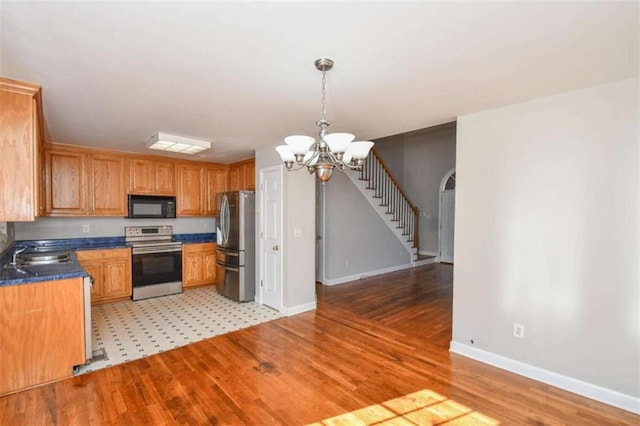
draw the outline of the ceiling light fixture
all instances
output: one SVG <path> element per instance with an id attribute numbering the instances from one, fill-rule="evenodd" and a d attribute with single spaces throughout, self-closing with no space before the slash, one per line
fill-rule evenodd
<path id="1" fill-rule="evenodd" d="M 150 138 L 147 144 L 147 148 L 184 154 L 195 154 L 211 148 L 211 142 L 197 139 L 190 138 L 159 132 Z"/>
<path id="2" fill-rule="evenodd" d="M 327 129 L 331 123 L 326 119 L 326 72 L 332 69 L 334 62 L 330 59 L 323 58 L 315 61 L 316 68 L 322 72 L 322 118 L 315 123 L 320 128 L 319 133 L 320 139 L 316 142 L 313 137 L 301 135 L 288 136 L 284 140 L 286 145 L 277 146 L 276 149 L 288 170 L 299 170 L 306 166 L 310 174 L 315 174 L 318 180 L 324 184 L 330 179 L 334 168 L 343 172 L 349 169 L 361 170 L 365 159 L 374 143 L 369 141 L 352 142 L 356 136 L 348 133 L 338 133 L 328 134 Z M 293 169 L 294 163 L 299 167 Z"/>

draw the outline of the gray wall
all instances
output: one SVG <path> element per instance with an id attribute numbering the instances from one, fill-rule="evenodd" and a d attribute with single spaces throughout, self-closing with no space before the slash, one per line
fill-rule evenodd
<path id="1" fill-rule="evenodd" d="M 376 141 L 376 150 L 401 185 L 403 190 L 414 204 L 420 209 L 421 215 L 419 219 L 419 252 L 434 254 L 438 253 L 439 209 L 439 191 L 441 182 L 446 173 L 455 167 L 456 145 L 456 133 L 455 122 L 399 135 L 389 137 Z"/>
<path id="2" fill-rule="evenodd" d="M 640 248 L 640 175 L 638 79 L 630 79 L 458 118 L 456 216 L 453 323 L 453 342 L 479 349 L 637 398 L 640 394 Z M 525 339 L 513 337 L 513 323 L 525 325 Z"/>
<path id="3" fill-rule="evenodd" d="M 172 225 L 174 234 L 207 233 L 215 232 L 215 219 L 211 217 L 197 218 L 155 219 L 135 219 L 92 217 L 67 217 L 63 218 L 40 218 L 33 222 L 15 222 L 16 240 L 59 239 L 63 238 L 118 237 L 124 236 L 124 226 Z M 89 233 L 83 232 L 83 225 L 89 225 Z"/>
<path id="4" fill-rule="evenodd" d="M 334 172 L 333 177 L 325 186 L 324 232 L 324 266 L 323 283 L 334 284 L 366 276 L 373 272 L 410 264 L 411 260 L 410 254 L 388 227 L 353 183 L 344 173 Z"/>

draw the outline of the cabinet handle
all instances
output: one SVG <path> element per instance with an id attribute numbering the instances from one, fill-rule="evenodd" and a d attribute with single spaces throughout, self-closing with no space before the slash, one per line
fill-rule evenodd
<path id="1" fill-rule="evenodd" d="M 274 247 L 272 248 L 274 251 L 278 251 L 279 250 L 279 246 L 278 245 L 274 245 L 276 246 L 272 246 Z"/>

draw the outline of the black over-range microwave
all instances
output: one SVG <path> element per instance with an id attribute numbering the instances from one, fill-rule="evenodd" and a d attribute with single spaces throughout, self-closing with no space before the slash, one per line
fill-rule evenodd
<path id="1" fill-rule="evenodd" d="M 176 196 L 162 196 L 142 195 L 128 194 L 128 214 L 127 218 L 176 218 Z"/>

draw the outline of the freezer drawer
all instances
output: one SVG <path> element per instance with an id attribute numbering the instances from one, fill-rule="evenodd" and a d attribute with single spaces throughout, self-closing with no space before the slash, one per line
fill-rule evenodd
<path id="1" fill-rule="evenodd" d="M 251 268 L 247 268 L 242 266 L 238 267 L 217 262 L 217 266 L 223 271 L 223 276 L 217 285 L 217 292 L 233 300 L 241 302 L 253 301 L 255 296 L 255 285 L 254 278 L 251 273 Z"/>
<path id="2" fill-rule="evenodd" d="M 216 250 L 216 258 L 217 262 L 228 265 L 238 267 L 245 266 L 245 252 L 243 251 L 234 250 L 226 249 L 218 247 Z"/>

